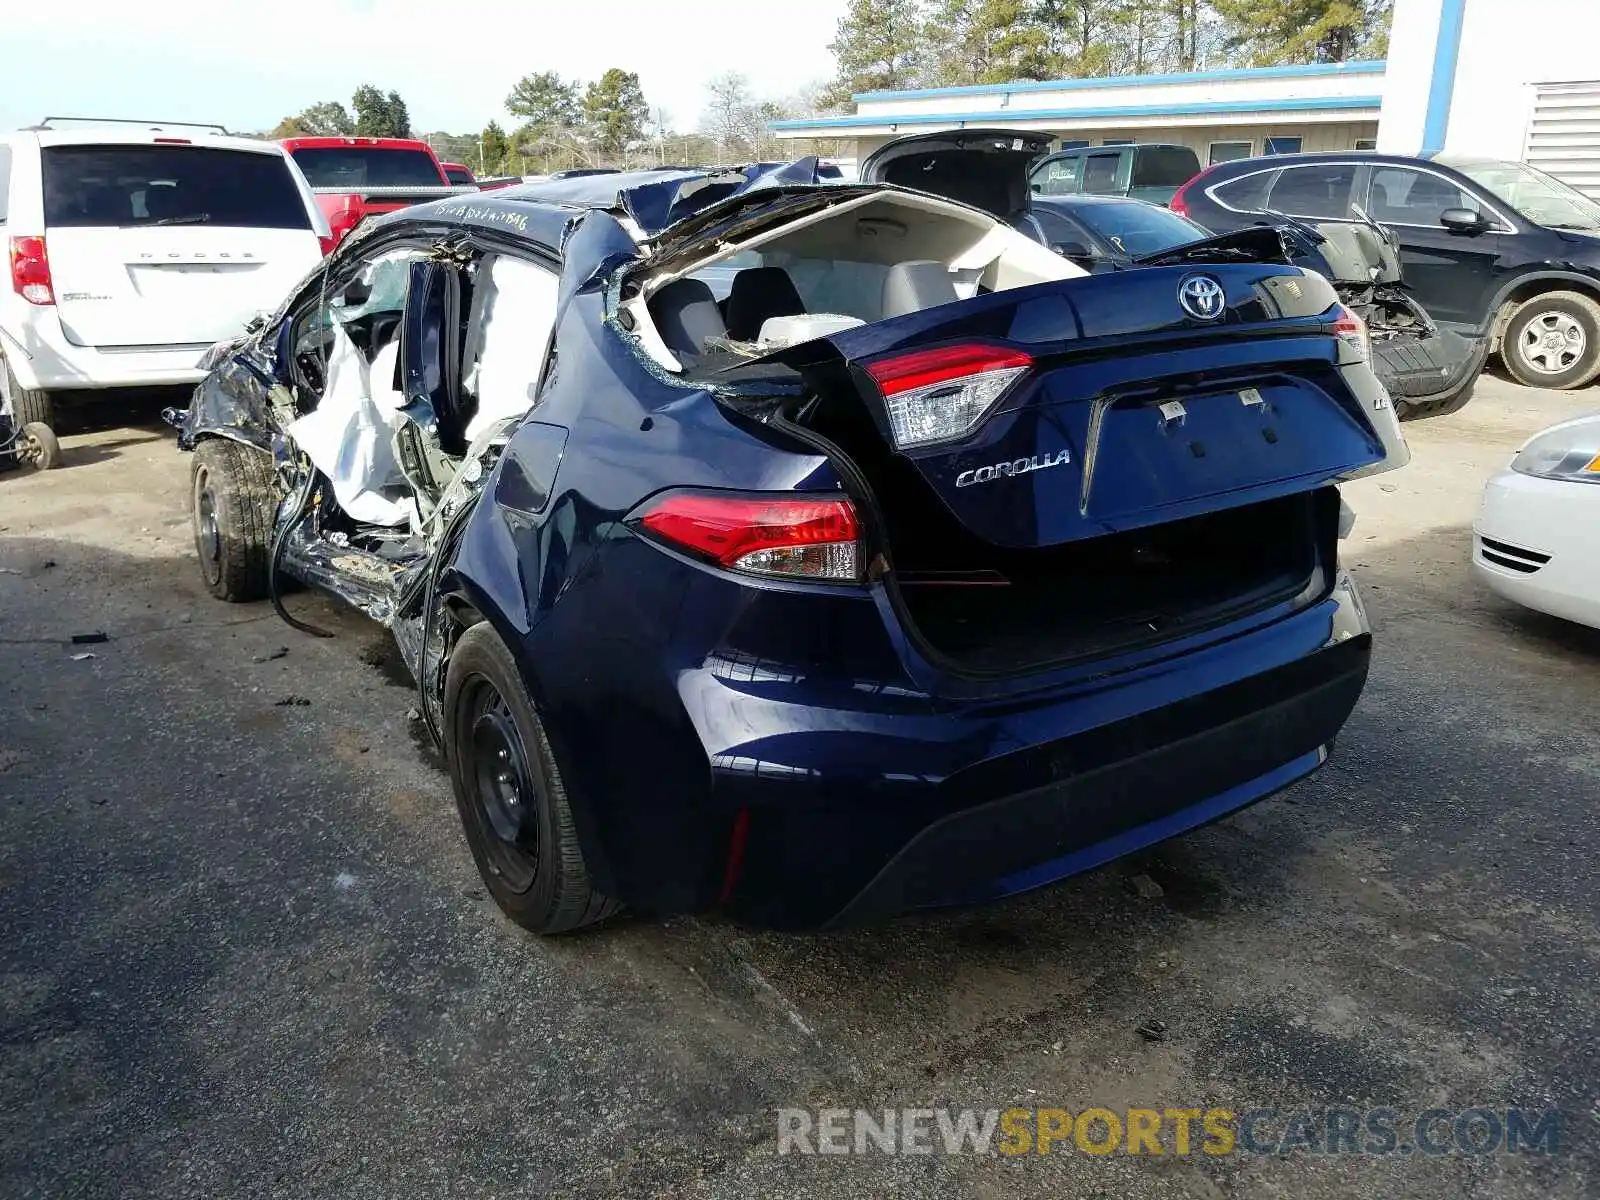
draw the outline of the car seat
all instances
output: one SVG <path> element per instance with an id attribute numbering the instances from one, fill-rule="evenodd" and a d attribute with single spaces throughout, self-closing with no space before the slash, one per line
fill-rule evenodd
<path id="1" fill-rule="evenodd" d="M 727 336 L 728 330 L 711 288 L 704 280 L 683 277 L 658 290 L 650 299 L 647 306 L 654 324 L 664 343 L 680 361 L 691 362 L 704 355 L 708 338 Z"/>
<path id="2" fill-rule="evenodd" d="M 1403 209 L 1395 204 L 1390 188 L 1382 180 L 1374 178 L 1370 190 L 1370 215 L 1374 220 L 1387 221 L 1403 218 Z"/>
<path id="3" fill-rule="evenodd" d="M 931 260 L 914 260 L 893 265 L 886 274 L 883 287 L 882 314 L 885 319 L 955 302 L 959 297 L 949 271 L 944 263 Z"/>
<path id="4" fill-rule="evenodd" d="M 758 338 L 763 324 L 771 317 L 800 315 L 807 310 L 793 281 L 787 272 L 780 267 L 763 267 L 741 270 L 733 279 L 725 310 L 727 335 L 737 341 L 753 341 Z"/>

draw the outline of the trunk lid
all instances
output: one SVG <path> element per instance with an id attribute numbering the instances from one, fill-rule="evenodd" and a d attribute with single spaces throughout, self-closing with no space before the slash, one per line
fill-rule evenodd
<path id="1" fill-rule="evenodd" d="M 1050 150 L 1052 138 L 1044 133 L 995 129 L 978 129 L 931 133 L 896 139 L 870 154 L 861 165 L 859 177 L 863 183 L 887 183 L 929 193 L 977 207 L 1002 220 L 1011 220 L 1029 207 L 1028 165 Z"/>
<path id="2" fill-rule="evenodd" d="M 800 371 L 820 393 L 852 388 L 870 413 L 889 457 L 914 470 L 968 533 L 995 546 L 1042 547 L 1143 527 L 1310 490 L 1383 462 L 1391 445 L 1341 372 L 1341 343 L 1332 331 L 1338 300 L 1327 281 L 1291 267 L 1254 264 L 1142 269 L 999 292 L 849 330 L 772 355 Z M 929 444 L 908 444 L 892 410 L 913 400 L 931 411 L 966 403 L 961 379 L 939 381 L 940 355 L 957 357 L 974 346 L 990 353 L 996 387 L 988 406 L 965 432 Z M 1187 312 L 1181 295 L 1197 279 L 1220 290 L 1216 315 Z"/>

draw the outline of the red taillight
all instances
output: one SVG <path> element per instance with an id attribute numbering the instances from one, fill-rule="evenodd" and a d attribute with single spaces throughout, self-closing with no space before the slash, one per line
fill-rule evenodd
<path id="1" fill-rule="evenodd" d="M 1370 359 L 1370 334 L 1366 323 L 1357 315 L 1341 305 L 1337 310 L 1337 316 L 1332 326 L 1332 332 L 1342 345 L 1352 352 L 1352 356 L 1355 361 L 1366 361 Z"/>
<path id="2" fill-rule="evenodd" d="M 331 235 L 327 236 L 318 235 L 318 239 L 321 252 L 324 257 L 332 253 L 338 243 L 338 238 Z"/>
<path id="3" fill-rule="evenodd" d="M 977 344 L 968 344 L 917 351 L 877 361 L 865 368 L 887 397 L 955 379 L 995 370 L 1031 366 L 1032 359 L 1026 353 L 1006 347 Z"/>
<path id="4" fill-rule="evenodd" d="M 771 576 L 801 577 L 852 582 L 859 578 L 858 551 L 859 524 L 852 503 L 844 498 L 755 497 L 717 494 L 671 493 L 651 504 L 635 523 L 664 542 L 725 568 Z"/>
<path id="5" fill-rule="evenodd" d="M 41 236 L 11 237 L 9 244 L 10 269 L 14 291 L 29 303 L 41 306 L 54 305 L 53 289 L 45 239 Z"/>
<path id="6" fill-rule="evenodd" d="M 363 200 L 357 196 L 351 196 L 346 198 L 342 205 L 329 216 L 330 238 L 322 239 L 326 248 L 325 253 L 329 252 L 361 222 L 367 214 Z"/>
<path id="7" fill-rule="evenodd" d="M 1198 173 L 1181 186 L 1169 202 L 1168 206 L 1171 211 L 1181 216 L 1189 217 L 1189 207 L 1187 201 L 1187 194 L 1191 188 L 1195 187 L 1201 179 L 1214 170 L 1214 166 L 1209 166 Z"/>
<path id="8" fill-rule="evenodd" d="M 157 137 L 152 140 L 156 144 L 185 145 L 192 145 L 191 139 L 168 137 Z"/>
<path id="9" fill-rule="evenodd" d="M 883 392 L 895 445 L 901 449 L 964 437 L 988 414 L 1002 395 L 1033 365 L 1029 354 L 1007 346 L 983 343 L 966 343 L 898 354 L 867 364 L 865 370 Z"/>

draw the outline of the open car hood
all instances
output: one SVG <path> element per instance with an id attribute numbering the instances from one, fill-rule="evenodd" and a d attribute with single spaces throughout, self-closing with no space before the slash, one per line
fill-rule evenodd
<path id="1" fill-rule="evenodd" d="M 914 135 L 897 139 L 871 153 L 860 166 L 859 179 L 864 183 L 887 183 L 931 193 L 985 210 L 1003 221 L 1029 207 L 1028 165 L 1051 149 L 1052 137 L 1044 133 L 997 129 L 969 129 Z"/>

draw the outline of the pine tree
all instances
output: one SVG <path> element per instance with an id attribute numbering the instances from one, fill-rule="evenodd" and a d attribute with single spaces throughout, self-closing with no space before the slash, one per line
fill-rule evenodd
<path id="1" fill-rule="evenodd" d="M 928 81 L 940 85 L 991 83 L 1051 77 L 1056 65 L 1050 54 L 1047 30 L 1030 0 L 940 0 L 926 25 L 929 50 Z"/>
<path id="2" fill-rule="evenodd" d="M 582 102 L 582 115 L 587 133 L 595 147 L 602 155 L 612 158 L 619 156 L 632 144 L 641 138 L 650 115 L 637 74 L 611 67 L 600 79 L 589 84 Z"/>
<path id="3" fill-rule="evenodd" d="M 1392 0 L 1212 0 L 1223 21 L 1227 44 L 1255 65 L 1316 62 L 1345 62 L 1370 52 L 1370 47 L 1380 36 L 1385 42 Z"/>
<path id="4" fill-rule="evenodd" d="M 361 136 L 411 138 L 411 131 L 408 110 L 403 100 L 397 92 L 392 90 L 385 94 L 369 83 L 357 88 L 352 98 L 352 108 L 354 112 L 354 133 Z"/>
<path id="5" fill-rule="evenodd" d="M 397 91 L 391 90 L 384 97 L 384 106 L 389 132 L 387 136 L 398 138 L 411 138 L 412 132 L 408 109 L 405 103 Z"/>
<path id="6" fill-rule="evenodd" d="M 837 77 L 824 98 L 829 105 L 848 104 L 852 93 L 912 87 L 921 81 L 924 31 L 922 10 L 917 0 L 850 0 L 849 11 L 838 23 L 835 40 L 829 45 L 837 60 Z"/>
<path id="7" fill-rule="evenodd" d="M 566 82 L 555 72 L 546 71 L 525 76 L 518 81 L 506 99 L 506 108 L 513 115 L 524 119 L 531 127 L 568 127 L 577 125 L 580 117 L 579 82 Z"/>
<path id="8" fill-rule="evenodd" d="M 511 153 L 511 145 L 506 133 L 498 123 L 491 120 L 482 131 L 479 142 L 480 154 L 480 168 L 485 172 L 493 174 L 506 172 Z"/>

